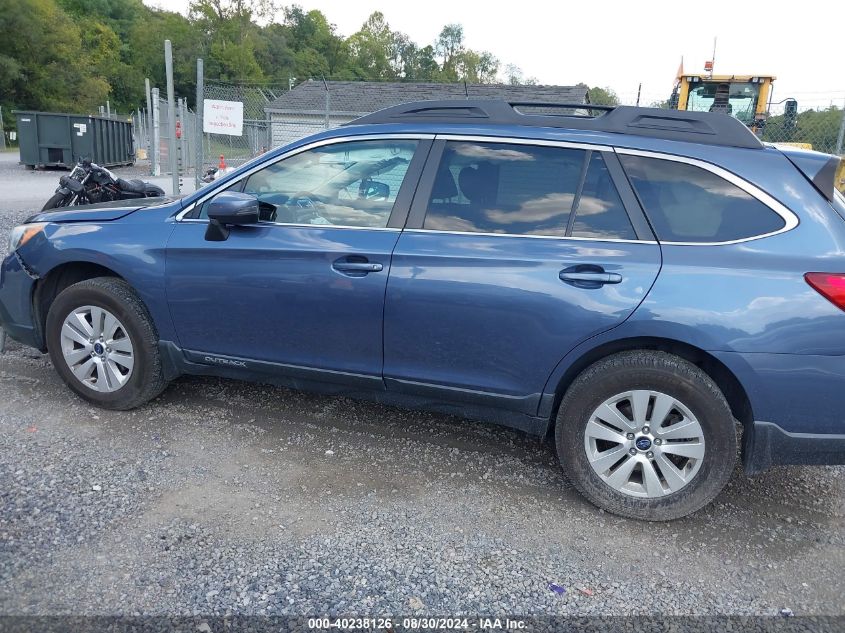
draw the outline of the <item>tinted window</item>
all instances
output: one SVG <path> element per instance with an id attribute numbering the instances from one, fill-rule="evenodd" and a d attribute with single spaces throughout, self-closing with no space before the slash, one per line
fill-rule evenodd
<path id="1" fill-rule="evenodd" d="M 282 223 L 371 227 L 385 227 L 417 144 L 413 141 L 378 140 L 343 143 L 317 148 L 289 157 L 252 174 L 246 181 L 242 191 L 255 195 L 261 203 L 262 219 Z"/>
<path id="2" fill-rule="evenodd" d="M 579 183 L 585 155 L 583 150 L 496 143 L 447 142 L 430 197 L 423 228 L 450 231 L 562 236 L 566 234 L 570 212 Z"/>
<path id="3" fill-rule="evenodd" d="M 571 236 L 601 239 L 636 239 L 635 233 L 623 204 L 600 153 L 593 152 L 591 157 L 582 192 L 578 201 Z"/>
<path id="4" fill-rule="evenodd" d="M 498 143 L 447 142 L 430 197 L 424 228 L 434 230 L 552 236 L 574 236 L 598 238 L 635 238 L 632 226 L 600 153 L 574 149 Z M 582 184 L 584 160 L 590 161 Z M 574 222 L 571 217 L 575 205 Z"/>
<path id="5" fill-rule="evenodd" d="M 784 219 L 748 193 L 724 179 L 697 166 L 667 160 L 621 155 L 620 159 L 659 239 L 665 241 L 692 242 L 721 242 L 751 237 L 777 231 L 785 225 Z"/>

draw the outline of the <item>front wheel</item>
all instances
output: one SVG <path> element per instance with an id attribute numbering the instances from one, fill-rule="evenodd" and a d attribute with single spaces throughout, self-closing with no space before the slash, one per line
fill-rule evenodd
<path id="1" fill-rule="evenodd" d="M 57 192 L 48 200 L 42 208 L 41 211 L 45 211 L 57 208 L 68 206 L 73 194 L 65 194 Z"/>
<path id="2" fill-rule="evenodd" d="M 729 406 L 720 390 L 705 372 L 688 361 L 664 352 L 636 351 L 616 354 L 599 361 L 585 370 L 567 390 L 558 413 L 555 438 L 558 456 L 569 478 L 580 492 L 595 505 L 615 514 L 645 520 L 672 520 L 694 512 L 712 501 L 730 478 L 736 459 L 736 435 L 735 422 Z"/>
<path id="3" fill-rule="evenodd" d="M 53 365 L 61 377 L 72 390 L 87 401 L 105 408 L 123 410 L 134 408 L 158 395 L 166 387 L 159 354 L 157 333 L 147 309 L 130 286 L 123 280 L 110 277 L 100 277 L 79 282 L 63 290 L 52 303 L 47 316 L 46 331 L 47 344 Z"/>

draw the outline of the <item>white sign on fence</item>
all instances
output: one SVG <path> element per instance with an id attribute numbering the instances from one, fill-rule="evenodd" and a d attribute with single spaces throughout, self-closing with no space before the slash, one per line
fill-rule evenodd
<path id="1" fill-rule="evenodd" d="M 241 136 L 243 131 L 243 102 L 204 99 L 203 116 L 203 131 L 207 133 Z"/>

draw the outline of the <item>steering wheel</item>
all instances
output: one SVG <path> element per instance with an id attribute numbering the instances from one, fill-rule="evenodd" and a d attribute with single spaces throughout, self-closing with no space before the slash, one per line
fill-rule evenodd
<path id="1" fill-rule="evenodd" d="M 297 206 L 304 209 L 313 208 L 318 208 L 323 206 L 323 201 L 316 195 L 308 191 L 301 191 L 289 197 L 285 204 L 288 206 Z"/>
<path id="2" fill-rule="evenodd" d="M 320 214 L 320 210 L 324 207 L 324 201 L 317 195 L 307 191 L 301 191 L 289 197 L 285 204 L 286 206 L 291 207 L 297 212 L 298 220 L 310 224 L 330 224 L 330 222 Z M 313 220 L 321 220 L 316 222 Z"/>

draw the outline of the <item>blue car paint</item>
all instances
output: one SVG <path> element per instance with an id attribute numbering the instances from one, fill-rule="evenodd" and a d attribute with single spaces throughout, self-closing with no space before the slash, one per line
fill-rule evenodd
<path id="1" fill-rule="evenodd" d="M 660 270 L 660 249 L 656 243 L 636 243 L 533 239 L 521 237 L 404 232 L 394 252 L 385 306 L 385 376 L 396 389 L 412 392 L 423 390 L 430 395 L 461 397 L 460 389 L 479 393 L 475 397 L 525 414 L 536 414 L 543 385 L 562 355 L 581 341 L 625 321 L 644 298 Z M 595 288 L 577 288 L 558 279 L 561 270 L 577 264 L 594 264 L 622 275 L 622 283 Z"/>
<path id="2" fill-rule="evenodd" d="M 845 272 L 845 223 L 780 149 L 749 150 L 583 131 L 497 126 L 402 125 L 355 126 L 328 131 L 268 153 L 212 185 L 221 191 L 245 169 L 274 160 L 280 154 L 319 139 L 397 133 L 442 133 L 571 141 L 674 154 L 711 162 L 755 184 L 799 216 L 799 227 L 777 236 L 722 246 L 683 246 L 478 237 L 456 242 L 453 236 L 391 232 L 354 236 L 337 229 L 254 228 L 273 237 L 250 256 L 237 247 L 247 234 L 216 244 L 202 240 L 205 224 L 174 223 L 174 215 L 210 190 L 206 189 L 178 201 L 141 211 L 73 209 L 34 218 L 51 222 L 44 234 L 4 259 L 0 281 L 0 321 L 13 336 L 32 343 L 33 311 L 27 305 L 35 279 L 68 262 L 92 262 L 111 269 L 134 286 L 150 310 L 164 346 L 171 346 L 181 370 L 242 376 L 235 368 L 202 365 L 202 352 L 263 361 L 261 372 L 297 366 L 312 367 L 315 377 L 339 383 L 356 375 L 372 390 L 408 392 L 420 406 L 484 417 L 539 433 L 547 426 L 561 381 L 592 351 L 630 340 L 678 341 L 704 351 L 728 367 L 746 392 L 755 420 L 776 425 L 788 433 L 843 439 L 845 435 L 841 412 L 845 407 L 845 315 L 803 282 L 805 271 Z M 615 288 L 574 292 L 554 277 L 565 261 L 619 266 L 635 277 Z M 320 314 L 304 325 L 305 312 L 277 317 L 281 306 L 301 284 L 296 272 L 306 261 L 323 269 L 309 280 L 326 284 L 332 298 L 356 297 L 352 307 L 330 301 L 314 287 L 301 289 Z M 391 265 L 362 279 L 347 279 L 330 268 L 334 257 L 360 252 Z M 221 311 L 208 294 L 239 299 Z M 378 290 L 386 291 L 383 322 L 378 316 Z M 293 324 L 305 335 L 301 342 L 281 326 Z M 295 268 L 279 275 L 273 267 L 293 261 Z M 491 357 L 489 343 L 504 334 L 505 338 Z M 210 256 L 213 247 L 227 252 L 224 261 Z M 529 337 L 524 347 L 508 331 Z M 349 343 L 360 331 L 363 345 Z M 365 300 L 349 288 L 366 289 Z M 523 417 L 496 415 L 506 409 Z M 597 250 L 597 259 L 578 249 Z M 192 257 L 203 258 L 191 271 Z"/>
<path id="3" fill-rule="evenodd" d="M 356 373 L 371 376 L 381 383 L 384 296 L 392 252 L 400 231 L 264 226 L 233 231 L 227 241 L 209 242 L 204 239 L 206 223 L 182 222 L 174 229 L 167 247 L 167 293 L 179 343 L 183 349 L 299 366 L 317 366 L 328 372 Z M 333 263 L 353 254 L 382 265 L 384 270 L 356 276 L 334 270 Z"/>
<path id="4" fill-rule="evenodd" d="M 82 221 L 71 223 L 49 223 L 42 236 L 26 244 L 17 252 L 33 276 L 44 277 L 56 268 L 67 263 L 85 263 L 101 266 L 118 274 L 134 287 L 149 310 L 162 340 L 175 341 L 175 333 L 165 295 L 165 248 L 168 236 L 175 226 L 170 217 L 182 208 L 178 201 L 165 206 L 146 208 L 123 217 L 119 221 L 99 222 L 85 222 L 86 210 L 81 210 Z M 0 289 L 0 303 L 6 303 L 6 287 Z"/>

